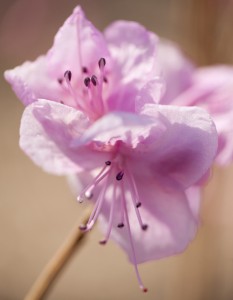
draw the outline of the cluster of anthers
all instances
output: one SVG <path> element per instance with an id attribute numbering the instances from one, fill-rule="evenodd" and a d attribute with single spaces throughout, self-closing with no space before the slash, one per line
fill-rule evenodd
<path id="1" fill-rule="evenodd" d="M 82 74 L 84 87 L 81 92 L 76 90 L 71 84 L 72 74 L 71 70 L 66 70 L 64 74 L 65 84 L 64 86 L 64 80 L 61 78 L 58 79 L 58 83 L 66 89 L 70 94 L 72 98 L 74 107 L 81 111 L 85 112 L 91 120 L 95 120 L 102 116 L 107 110 L 106 104 L 103 100 L 103 95 L 102 97 L 104 83 L 108 83 L 108 80 L 105 73 L 106 58 L 100 58 L 98 62 L 99 69 L 98 72 L 99 72 L 98 77 L 95 74 L 89 75 L 89 71 L 87 67 L 82 67 Z M 65 104 L 61 99 L 60 103 Z"/>

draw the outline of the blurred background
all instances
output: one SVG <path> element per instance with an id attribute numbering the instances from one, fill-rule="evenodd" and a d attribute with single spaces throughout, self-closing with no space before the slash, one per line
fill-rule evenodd
<path id="1" fill-rule="evenodd" d="M 141 265 L 140 270 L 143 279 L 150 292 L 143 295 L 138 288 L 133 267 L 129 264 L 125 255 L 116 245 L 110 242 L 106 247 L 100 247 L 98 243 L 101 235 L 97 227 L 88 237 L 85 247 L 75 254 L 45 299 L 62 300 L 66 299 L 97 300 L 133 299 L 174 300 L 178 299 L 199 300 L 233 300 L 233 186 L 232 182 L 233 166 L 226 169 L 214 169 L 212 178 L 205 189 L 201 215 L 201 224 L 197 237 L 186 251 L 181 255 Z M 39 55 L 46 52 L 51 45 L 55 33 L 78 3 L 82 6 L 88 18 L 101 30 L 114 20 L 119 19 L 135 20 L 161 36 L 177 41 L 187 54 L 199 65 L 219 63 L 233 63 L 233 0 L 120 0 L 116 1 L 98 0 L 55 0 L 0 0 L 0 64 L 1 74 L 6 69 L 12 68 L 26 60 L 33 60 Z M 1 75 L 0 79 L 0 134 L 1 138 L 0 159 L 0 300 L 13 300 L 22 299 L 42 269 L 65 238 L 82 214 L 83 208 L 77 204 L 68 187 L 65 179 L 48 175 L 35 166 L 20 150 L 18 144 L 18 131 L 23 107 Z"/>

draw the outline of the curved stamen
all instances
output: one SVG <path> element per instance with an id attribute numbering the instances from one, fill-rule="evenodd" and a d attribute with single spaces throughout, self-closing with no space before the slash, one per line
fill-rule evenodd
<path id="1" fill-rule="evenodd" d="M 71 81 L 72 75 L 71 71 L 69 70 L 67 70 L 66 72 L 65 70 L 64 77 L 70 81 Z"/>
<path id="2" fill-rule="evenodd" d="M 87 224 L 86 229 L 87 230 L 91 230 L 96 221 L 98 217 L 105 199 L 105 195 L 107 188 L 109 185 L 109 181 L 111 176 L 112 170 L 112 168 L 109 170 L 104 175 L 107 173 L 108 174 L 107 179 L 98 197 L 94 208 Z"/>
<path id="3" fill-rule="evenodd" d="M 98 82 L 98 80 L 96 76 L 94 75 L 91 76 L 91 81 L 94 86 L 97 86 Z"/>
<path id="4" fill-rule="evenodd" d="M 138 208 L 141 206 L 141 202 L 139 201 L 139 197 L 137 187 L 134 179 L 131 173 L 127 167 L 126 171 L 129 179 L 129 183 L 131 188 L 130 187 L 131 195 L 131 199 L 132 199 L 135 210 L 137 217 L 138 220 L 141 228 L 143 229 L 141 230 L 147 230 L 148 226 L 148 225 L 143 223 L 140 213 Z"/>
<path id="5" fill-rule="evenodd" d="M 107 83 L 107 81 L 105 69 L 106 63 L 106 59 L 102 57 L 103 58 L 100 58 L 98 63 L 99 69 L 99 94 L 101 99 L 102 107 L 102 111 L 105 111 L 107 109 L 106 104 L 103 100 L 102 98 L 103 86 L 103 82 Z"/>
<path id="6" fill-rule="evenodd" d="M 110 212 L 109 218 L 107 231 L 104 239 L 99 242 L 102 245 L 106 244 L 109 239 L 113 225 L 114 212 L 116 200 L 116 187 L 117 189 L 116 183 L 114 183 L 113 190 L 113 198 L 111 203 Z"/>
<path id="7" fill-rule="evenodd" d="M 84 79 L 84 83 L 85 85 L 88 89 L 88 97 L 89 107 L 90 107 L 89 111 L 92 111 L 92 115 L 94 110 L 97 114 L 97 116 L 102 115 L 104 111 L 103 109 L 102 90 L 101 85 L 100 87 L 99 81 L 96 75 L 92 75 L 91 77 L 88 77 Z"/>
<path id="8" fill-rule="evenodd" d="M 71 84 L 72 74 L 73 73 L 69 70 L 67 70 L 66 72 L 65 70 L 64 76 L 67 87 L 70 94 L 74 100 L 74 102 L 78 109 L 86 111 L 84 110 L 86 109 L 85 105 L 81 104 L 77 96 L 77 94 L 73 88 Z M 79 97 L 81 100 L 80 94 Z"/>
<path id="9" fill-rule="evenodd" d="M 119 228 L 123 228 L 124 226 L 124 208 L 123 197 L 121 197 L 121 201 L 120 208 L 121 211 L 120 212 L 121 220 L 119 224 L 116 226 Z"/>
<path id="10" fill-rule="evenodd" d="M 135 270 L 136 274 L 140 289 L 144 292 L 146 292 L 148 291 L 147 288 L 145 288 L 141 279 L 138 268 L 136 256 L 134 246 L 133 240 L 131 232 L 130 224 L 128 214 L 126 202 L 125 196 L 124 181 L 121 181 L 121 186 L 123 201 L 125 216 L 126 221 L 126 225 L 130 243 L 132 254 L 133 263 Z"/>
<path id="11" fill-rule="evenodd" d="M 93 180 L 90 184 L 85 187 L 78 196 L 77 199 L 78 202 L 81 203 L 86 199 L 84 198 L 88 198 L 88 194 L 92 194 L 92 192 L 96 185 L 108 175 L 109 171 L 109 169 L 106 173 L 105 171 L 111 164 L 111 162 L 107 161 L 104 166 L 98 174 Z"/>

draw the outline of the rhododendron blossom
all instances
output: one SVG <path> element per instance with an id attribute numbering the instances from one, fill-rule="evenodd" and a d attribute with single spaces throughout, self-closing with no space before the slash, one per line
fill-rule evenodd
<path id="1" fill-rule="evenodd" d="M 195 235 L 198 223 L 195 205 L 191 205 L 185 191 L 203 178 L 210 168 L 217 149 L 217 138 L 215 126 L 208 113 L 201 108 L 166 105 L 158 104 L 163 92 L 163 83 L 160 77 L 157 50 L 158 38 L 136 22 L 118 21 L 109 26 L 102 35 L 86 18 L 80 7 L 77 7 L 58 32 L 52 47 L 46 55 L 39 57 L 35 62 L 27 62 L 11 71 L 6 71 L 5 76 L 12 86 L 16 94 L 26 106 L 21 122 L 20 135 L 20 146 L 31 159 L 46 171 L 60 175 L 71 175 L 74 182 L 83 184 L 83 188 L 76 197 L 80 203 L 90 198 L 95 204 L 88 223 L 79 227 L 85 231 L 91 230 L 99 217 L 105 236 L 99 243 L 105 245 L 111 236 L 127 253 L 134 265 L 141 290 L 146 291 L 138 271 L 138 263 L 160 258 L 183 251 Z"/>

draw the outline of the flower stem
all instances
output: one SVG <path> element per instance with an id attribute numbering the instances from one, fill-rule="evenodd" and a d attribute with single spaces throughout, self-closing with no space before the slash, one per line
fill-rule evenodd
<path id="1" fill-rule="evenodd" d="M 90 216 L 91 211 L 89 207 L 84 213 L 80 221 L 74 227 L 64 242 L 57 251 L 48 263 L 44 268 L 39 276 L 36 280 L 27 294 L 23 300 L 38 300 L 43 298 L 49 290 L 54 282 L 58 275 L 71 257 L 77 248 L 81 246 L 83 242 L 85 237 L 85 233 L 79 229 L 80 224 L 86 224 Z"/>

